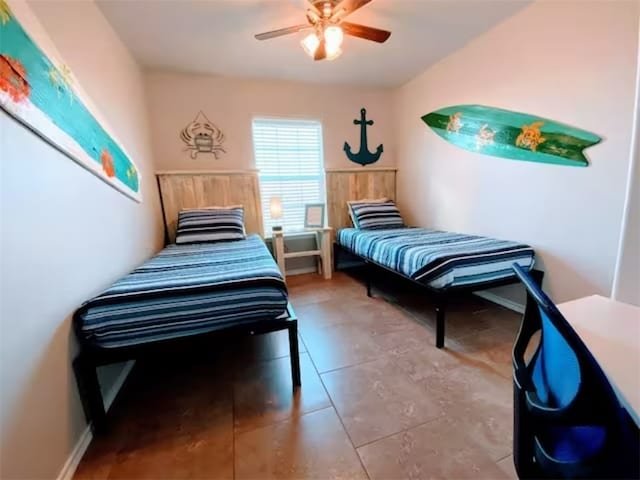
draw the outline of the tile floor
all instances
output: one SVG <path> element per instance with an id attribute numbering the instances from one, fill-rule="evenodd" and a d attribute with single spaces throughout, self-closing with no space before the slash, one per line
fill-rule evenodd
<path id="1" fill-rule="evenodd" d="M 291 300 L 300 321 L 302 389 L 292 396 L 286 331 L 247 339 L 240 343 L 219 342 L 206 352 L 184 352 L 138 365 L 110 413 L 111 433 L 94 440 L 76 472 L 76 478 L 99 479 L 169 478 L 318 479 L 516 478 L 511 456 L 512 402 L 510 371 L 510 349 L 519 324 L 519 315 L 473 296 L 463 298 L 449 309 L 445 350 L 435 349 L 433 309 L 418 292 L 393 284 L 374 289 L 374 299 L 367 298 L 361 281 L 339 272 L 330 282 L 312 274 L 289 278 Z"/>

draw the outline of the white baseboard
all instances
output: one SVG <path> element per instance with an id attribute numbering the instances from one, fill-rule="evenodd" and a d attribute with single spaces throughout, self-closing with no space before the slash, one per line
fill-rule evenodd
<path id="1" fill-rule="evenodd" d="M 58 480 L 70 480 L 72 479 L 79 464 L 84 454 L 88 448 L 91 442 L 93 437 L 90 425 L 88 425 L 81 435 L 72 452 L 68 458 L 58 476 Z"/>
<path id="2" fill-rule="evenodd" d="M 525 306 L 521 304 L 498 295 L 488 291 L 481 291 L 477 292 L 474 292 L 474 294 L 484 299 L 492 302 L 518 313 L 523 314 L 525 310 Z"/>
<path id="3" fill-rule="evenodd" d="M 61 470 L 57 478 L 59 480 L 71 480 L 82 458 L 89 446 L 93 438 L 93 436 L 90 423 L 85 429 L 78 440 L 71 453 Z M 105 394 L 103 399 L 105 407 L 105 411 L 108 411 L 131 371 L 136 361 L 132 361 L 127 362 L 109 390 Z"/>

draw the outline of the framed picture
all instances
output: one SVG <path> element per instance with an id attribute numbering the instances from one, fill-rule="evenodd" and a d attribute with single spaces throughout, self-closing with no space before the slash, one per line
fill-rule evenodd
<path id="1" fill-rule="evenodd" d="M 315 204 L 305 204 L 305 228 L 324 228 L 324 219 L 325 205 L 321 203 Z"/>

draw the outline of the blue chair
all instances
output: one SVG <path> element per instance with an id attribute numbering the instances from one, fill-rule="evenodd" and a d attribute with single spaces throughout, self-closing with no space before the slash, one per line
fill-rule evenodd
<path id="1" fill-rule="evenodd" d="M 622 406 L 602 370 L 582 341 L 557 308 L 528 273 L 515 264 L 513 268 L 527 290 L 527 303 L 521 326 L 513 348 L 514 387 L 514 462 L 519 478 L 638 478 L 640 472 L 638 428 Z M 539 343 L 530 359 L 525 359 L 525 352 L 536 332 L 540 332 Z"/>

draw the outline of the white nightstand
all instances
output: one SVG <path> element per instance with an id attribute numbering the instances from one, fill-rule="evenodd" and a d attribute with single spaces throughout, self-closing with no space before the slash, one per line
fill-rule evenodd
<path id="1" fill-rule="evenodd" d="M 313 250 L 285 253 L 284 244 L 284 240 L 288 232 L 276 231 L 272 232 L 273 243 L 276 260 L 283 276 L 286 278 L 285 267 L 285 260 L 289 258 L 311 257 L 317 257 L 321 261 L 317 263 L 319 271 L 323 275 L 325 279 L 330 279 L 332 275 L 331 250 L 331 244 L 330 246 L 332 228 L 328 227 L 314 229 L 307 229 L 301 232 L 294 232 L 298 235 L 306 232 L 315 233 L 317 249 Z"/>

